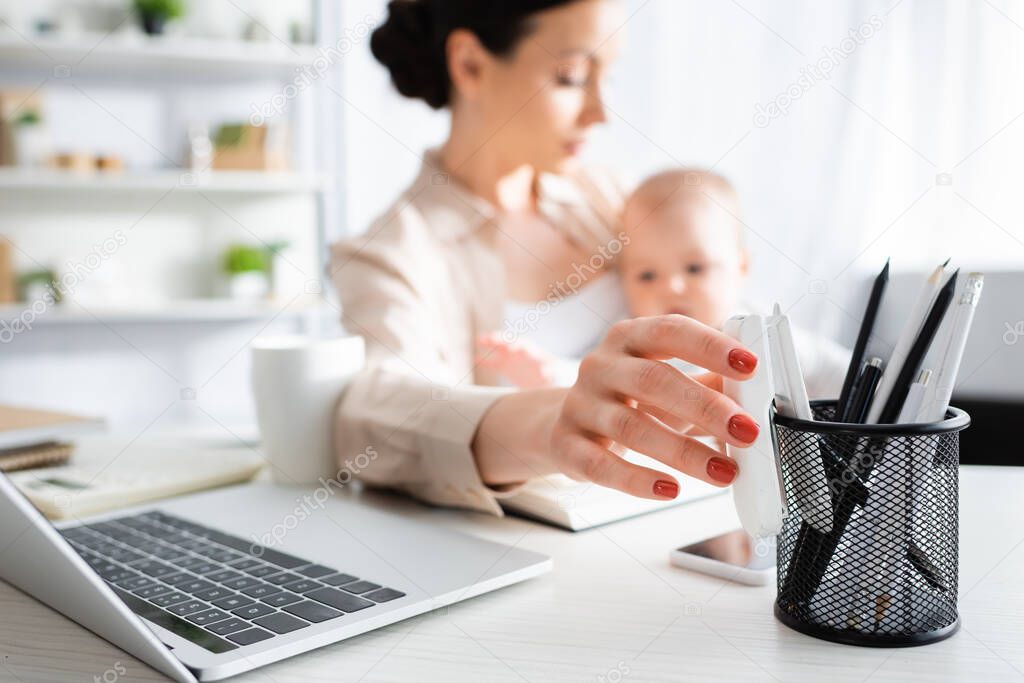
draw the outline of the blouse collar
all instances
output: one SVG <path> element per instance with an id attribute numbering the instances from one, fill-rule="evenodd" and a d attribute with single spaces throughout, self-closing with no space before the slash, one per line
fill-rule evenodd
<path id="1" fill-rule="evenodd" d="M 430 226 L 433 233 L 445 241 L 458 241 L 499 217 L 500 210 L 490 202 L 476 195 L 463 184 L 443 170 L 438 149 L 434 148 L 425 152 L 418 176 L 409 190 L 405 201 L 416 205 Z M 562 225 L 566 212 L 575 207 L 588 206 L 588 200 L 581 188 L 570 177 L 544 173 L 538 177 L 538 192 L 537 207 L 540 214 L 556 225 Z"/>

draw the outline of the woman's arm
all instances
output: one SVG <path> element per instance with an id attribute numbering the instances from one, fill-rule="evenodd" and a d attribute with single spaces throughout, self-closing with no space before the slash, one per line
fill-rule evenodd
<path id="1" fill-rule="evenodd" d="M 472 367 L 457 367 L 452 357 L 460 342 L 437 302 L 447 303 L 453 298 L 442 283 L 448 282 L 444 257 L 425 236 L 414 211 L 392 217 L 388 223 L 375 225 L 364 239 L 341 242 L 332 248 L 331 274 L 343 306 L 343 323 L 348 331 L 366 338 L 367 367 L 350 382 L 338 406 L 335 424 L 335 449 L 342 463 L 372 446 L 378 457 L 355 475 L 369 484 L 397 489 L 433 504 L 473 508 L 501 515 L 496 499 L 503 494 L 481 482 L 470 445 L 482 415 L 497 398 L 515 390 L 473 385 Z M 472 337 L 467 330 L 466 351 L 472 353 Z"/>

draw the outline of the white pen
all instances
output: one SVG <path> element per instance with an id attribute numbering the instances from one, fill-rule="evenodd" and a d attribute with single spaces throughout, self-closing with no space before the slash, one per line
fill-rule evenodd
<path id="1" fill-rule="evenodd" d="M 767 319 L 767 330 L 770 347 L 771 359 L 775 367 L 781 370 L 778 376 L 774 374 L 777 404 L 781 414 L 804 420 L 813 420 L 808 397 L 803 381 L 799 361 L 794 352 L 791 331 L 788 320 L 782 312 L 779 304 L 775 303 L 771 315 Z"/>
<path id="2" fill-rule="evenodd" d="M 911 458 L 909 476 L 911 483 L 910 491 L 911 499 L 911 516 L 908 522 L 908 527 L 912 529 L 916 528 L 916 520 L 922 516 L 922 510 L 928 502 L 925 498 L 927 486 L 933 469 L 932 460 L 932 451 L 922 445 L 907 456 Z M 922 402 L 935 383 L 930 381 L 933 374 L 931 370 L 923 370 L 920 375 L 918 381 L 913 384 L 904 405 L 904 409 L 901 413 L 899 422 L 917 422 L 932 421 L 919 418 L 924 411 Z M 916 408 L 909 406 L 911 402 L 911 394 L 917 395 Z M 914 416 L 910 417 L 913 409 Z"/>
<path id="3" fill-rule="evenodd" d="M 984 278 L 983 273 L 971 273 L 966 280 L 955 310 L 954 316 L 945 348 L 936 372 L 936 377 L 925 393 L 918 415 L 913 421 L 920 422 L 930 422 L 942 420 L 948 407 L 976 308 L 982 291 Z"/>
<path id="4" fill-rule="evenodd" d="M 918 335 L 938 292 L 946 283 L 951 273 L 948 269 L 950 261 L 948 260 L 936 268 L 924 284 L 920 292 L 916 303 L 903 328 L 886 366 L 874 395 L 866 423 L 877 423 L 904 364 L 906 357 Z"/>
<path id="5" fill-rule="evenodd" d="M 924 398 L 928 390 L 931 385 L 929 383 L 932 375 L 932 371 L 928 369 L 924 369 L 919 374 L 917 381 L 911 384 L 900 413 L 897 422 L 901 424 L 917 422 L 919 413 L 922 407 Z"/>
<path id="6" fill-rule="evenodd" d="M 789 319 L 782 312 L 777 302 L 771 315 L 766 320 L 766 331 L 770 357 L 773 367 L 772 373 L 777 410 L 782 415 L 810 421 L 813 417 L 798 357 L 795 350 Z M 831 532 L 833 527 L 833 513 L 828 483 L 822 460 L 815 457 L 801 459 L 791 463 L 794 473 L 792 479 L 796 495 L 796 504 L 803 518 L 823 535 Z"/>

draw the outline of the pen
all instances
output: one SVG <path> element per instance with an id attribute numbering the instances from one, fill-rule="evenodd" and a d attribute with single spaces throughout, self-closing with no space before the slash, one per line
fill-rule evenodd
<path id="1" fill-rule="evenodd" d="M 912 384 L 903 405 L 896 423 L 912 423 L 920 421 L 917 417 L 921 411 L 924 397 L 929 387 L 929 384 L 932 374 L 931 370 L 926 369 L 921 371 L 916 382 Z"/>
<path id="2" fill-rule="evenodd" d="M 927 503 L 926 494 L 926 481 L 933 476 L 934 467 L 931 454 L 924 448 L 912 454 L 911 469 L 909 475 L 911 486 L 911 505 L 910 530 L 916 528 L 915 520 L 921 515 L 921 511 Z M 917 383 L 912 386 L 900 418 L 899 422 L 924 422 L 933 420 L 921 417 L 927 412 L 922 402 L 935 384 L 930 382 L 933 375 L 932 370 L 922 370 Z M 909 540 L 908 557 L 911 563 L 930 585 L 941 590 L 948 590 L 938 572 L 912 536 Z M 920 396 L 921 400 L 916 399 L 915 395 Z"/>
<path id="3" fill-rule="evenodd" d="M 865 364 L 855 384 L 855 388 L 850 398 L 847 411 L 843 416 L 843 422 L 862 424 L 864 421 L 882 373 L 882 358 L 872 357 Z"/>
<path id="4" fill-rule="evenodd" d="M 861 325 L 848 368 L 839 396 L 836 407 L 836 416 L 843 415 L 848 408 L 848 402 L 854 387 L 855 380 L 861 369 L 861 362 L 875 323 L 880 306 L 881 299 L 888 282 L 890 264 L 888 258 L 880 274 L 875 278 Z"/>
<path id="5" fill-rule="evenodd" d="M 805 420 L 814 420 L 810 406 L 801 368 L 794 344 L 789 319 L 782 312 L 777 302 L 771 315 L 766 320 L 766 330 L 773 369 L 772 375 L 775 386 L 775 400 L 779 413 Z M 795 495 L 795 503 L 805 521 L 823 534 L 832 531 L 832 507 L 823 462 L 818 459 L 806 459 L 802 458 L 788 464 L 794 470 L 791 477 Z M 825 458 L 821 437 L 817 437 L 820 457 Z"/>
<path id="6" fill-rule="evenodd" d="M 766 319 L 766 332 L 768 337 L 771 360 L 778 373 L 772 372 L 775 385 L 775 399 L 779 413 L 804 420 L 813 420 L 808 398 L 798 359 L 793 352 L 791 328 L 778 303 L 775 303 L 771 316 Z"/>
<path id="7" fill-rule="evenodd" d="M 922 323 L 945 279 L 947 261 L 935 269 L 924 284 L 913 309 L 910 314 L 893 350 L 879 384 L 867 418 L 867 423 L 877 423 L 895 384 L 911 346 L 922 328 Z M 890 421 L 897 416 L 893 415 Z"/>
<path id="8" fill-rule="evenodd" d="M 973 319 L 983 286 L 984 276 L 980 273 L 971 273 L 967 279 L 956 307 L 952 325 L 945 349 L 939 364 L 935 380 L 928 388 L 924 395 L 919 413 L 915 420 L 919 422 L 931 422 L 943 419 L 949 404 Z"/>

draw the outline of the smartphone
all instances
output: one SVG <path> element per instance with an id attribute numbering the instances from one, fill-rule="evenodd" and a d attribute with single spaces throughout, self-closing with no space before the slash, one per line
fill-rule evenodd
<path id="1" fill-rule="evenodd" d="M 709 539 L 678 548 L 670 553 L 670 562 L 674 565 L 722 578 L 749 585 L 766 585 L 774 580 L 776 564 L 776 548 L 775 537 L 754 538 L 741 528 Z"/>

